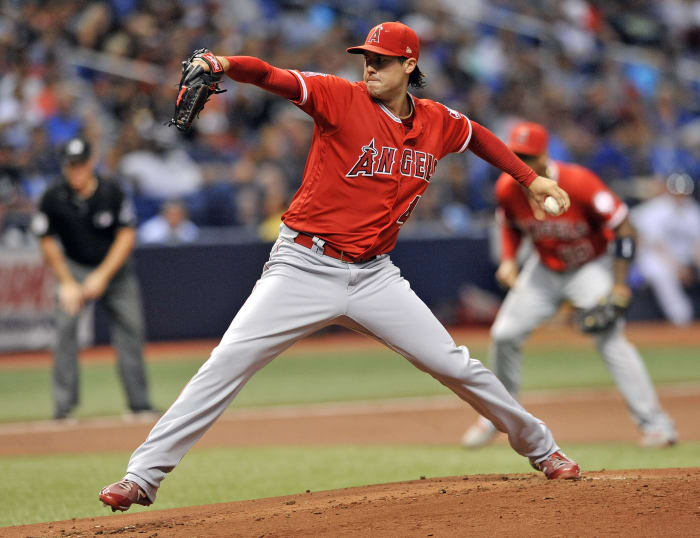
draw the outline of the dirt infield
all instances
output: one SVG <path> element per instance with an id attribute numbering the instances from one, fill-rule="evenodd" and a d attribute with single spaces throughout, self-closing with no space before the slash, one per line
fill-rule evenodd
<path id="1" fill-rule="evenodd" d="M 379 485 L 248 501 L 5 528 L 3 537 L 87 537 L 111 535 L 149 537 L 302 537 L 378 537 L 531 536 L 700 536 L 700 508 L 697 496 L 700 468 L 651 470 L 590 472 L 578 481 L 547 481 L 539 475 L 495 475 L 455 477 Z"/>
<path id="2" fill-rule="evenodd" d="M 370 402 L 281 407 L 266 409 L 229 411 L 222 416 L 197 444 L 196 448 L 209 447 L 283 445 L 391 444 L 456 444 L 463 430 L 478 416 L 473 410 L 455 397 L 439 397 Z M 523 402 L 530 411 L 547 423 L 560 443 L 579 442 L 636 441 L 638 434 L 627 412 L 624 402 L 614 389 L 548 391 L 524 394 Z M 131 451 L 145 439 L 153 423 L 130 423 L 118 418 L 108 419 L 85 419 L 71 425 L 57 425 L 51 421 L 0 425 L 0 456 L 52 453 L 73 453 L 123 450 Z M 700 407 L 700 386 L 667 387 L 660 390 L 660 400 L 677 424 L 681 440 L 700 440 L 700 423 L 697 419 L 697 411 Z M 498 441 L 505 444 L 505 435 Z"/>

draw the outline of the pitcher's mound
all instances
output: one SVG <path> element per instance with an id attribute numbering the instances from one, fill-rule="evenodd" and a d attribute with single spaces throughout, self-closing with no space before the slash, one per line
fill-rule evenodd
<path id="1" fill-rule="evenodd" d="M 539 473 L 511 475 L 476 475 L 414 481 L 309 493 L 298 495 L 175 509 L 3 528 L 3 536 L 20 537 L 37 536 L 48 537 L 71 536 L 206 537 L 362 537 L 541 536 L 700 536 L 700 504 L 697 493 L 700 482 L 700 468 L 637 470 L 585 472 L 583 479 L 576 481 L 548 481 Z"/>

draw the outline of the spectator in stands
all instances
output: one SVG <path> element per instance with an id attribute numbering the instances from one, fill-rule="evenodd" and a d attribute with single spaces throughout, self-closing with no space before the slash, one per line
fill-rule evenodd
<path id="1" fill-rule="evenodd" d="M 665 316 L 675 325 L 686 325 L 693 320 L 693 303 L 684 289 L 698 283 L 698 270 L 700 270 L 700 205 L 692 197 L 695 186 L 688 174 L 674 173 L 667 178 L 665 191 L 658 196 L 641 204 L 633 209 L 631 219 L 639 233 L 639 249 L 636 260 L 637 266 L 641 274 L 651 287 Z"/>
<path id="2" fill-rule="evenodd" d="M 10 146 L 0 140 L 0 247 L 6 247 L 11 248 L 35 245 L 35 239 L 28 229 L 31 215 L 33 211 L 33 203 L 20 184 L 21 170 L 14 158 L 15 154 Z"/>
<path id="3" fill-rule="evenodd" d="M 179 200 L 169 200 L 164 203 L 159 214 L 149 219 L 141 225 L 138 230 L 138 237 L 141 243 L 156 243 L 173 245 L 178 244 L 195 242 L 199 235 L 199 229 L 193 222 L 188 219 L 188 212 L 187 208 L 183 202 Z"/>
<path id="4" fill-rule="evenodd" d="M 700 174 L 700 143 L 684 144 L 683 133 L 699 115 L 700 79 L 691 67 L 699 60 L 700 10 L 697 2 L 670 0 L 663 2 L 512 0 L 505 2 L 443 0 L 434 3 L 408 2 L 359 3 L 350 9 L 339 3 L 239 1 L 235 3 L 159 2 L 8 2 L 0 31 L 0 138 L 11 144 L 18 155 L 38 154 L 28 132 L 41 125 L 52 148 L 94 123 L 101 126 L 106 168 L 113 173 L 121 170 L 134 176 L 136 209 L 140 222 L 156 214 L 164 199 L 186 197 L 192 220 L 201 226 L 248 226 L 265 218 L 260 204 L 256 212 L 248 203 L 265 188 L 255 183 L 264 164 L 274 161 L 284 172 L 287 193 L 297 190 L 312 128 L 294 107 L 280 111 L 275 99 L 257 88 L 239 84 L 209 103 L 191 134 L 171 133 L 175 147 L 155 149 L 148 139 L 172 113 L 180 60 L 198 47 L 216 45 L 242 55 L 265 56 L 274 65 L 302 65 L 305 70 L 338 73 L 356 80 L 361 74 L 348 58 L 330 51 L 363 36 L 376 18 L 413 20 L 423 42 L 422 63 L 433 84 L 416 95 L 436 99 L 453 108 L 468 111 L 473 119 L 485 118 L 504 137 L 512 120 L 527 117 L 546 123 L 559 148 L 549 148 L 552 155 L 584 163 L 598 171 L 606 182 L 654 173 L 665 176 L 677 169 Z M 447 184 L 441 202 L 451 207 L 451 229 L 464 228 L 467 215 L 477 222 L 493 215 L 494 202 L 489 195 L 498 174 L 481 160 L 463 156 L 468 178 L 465 196 Z M 23 176 L 40 177 L 19 163 Z"/>
<path id="5" fill-rule="evenodd" d="M 153 131 L 149 133 L 149 138 L 144 138 L 141 147 L 124 155 L 121 160 L 120 173 L 133 181 L 135 189 L 140 196 L 160 201 L 175 198 L 180 198 L 195 193 L 200 187 L 202 183 L 202 177 L 200 168 L 177 141 L 175 131 L 162 127 L 154 127 Z"/>
<path id="6" fill-rule="evenodd" d="M 85 124 L 77 110 L 77 105 L 76 101 L 78 90 L 74 84 L 64 83 L 58 89 L 56 97 L 56 110 L 47 118 L 46 125 L 50 142 L 55 146 L 59 146 L 64 144 L 71 138 L 76 136 L 85 128 Z"/>
<path id="7" fill-rule="evenodd" d="M 259 188 L 255 186 L 248 185 L 239 190 L 236 200 L 237 221 L 240 227 L 251 232 L 251 235 L 258 236 L 259 232 L 259 226 L 261 222 L 260 208 L 262 203 L 262 195 Z"/>
<path id="8" fill-rule="evenodd" d="M 263 187 L 263 198 L 262 202 L 263 212 L 263 219 L 259 227 L 259 237 L 265 241 L 274 242 L 279 234 L 279 231 L 282 215 L 287 209 L 289 202 L 284 176 L 281 169 L 274 164 L 268 163 L 260 168 L 258 181 Z"/>
<path id="9" fill-rule="evenodd" d="M 87 303 L 94 300 L 102 304 L 110 319 L 113 340 L 117 353 L 119 373 L 125 388 L 129 407 L 133 414 L 145 416 L 152 412 L 142 354 L 144 334 L 141 299 L 131 256 L 135 239 L 134 214 L 129 202 L 117 184 L 98 177 L 94 170 L 95 163 L 88 141 L 82 138 L 72 138 L 62 150 L 62 177 L 43 194 L 38 211 L 32 220 L 32 229 L 39 236 L 42 254 L 58 279 L 58 298 L 56 314 L 57 338 L 54 351 L 53 386 L 54 418 L 60 420 L 68 418 L 79 402 L 79 388 L 77 327 L 80 313 Z"/>

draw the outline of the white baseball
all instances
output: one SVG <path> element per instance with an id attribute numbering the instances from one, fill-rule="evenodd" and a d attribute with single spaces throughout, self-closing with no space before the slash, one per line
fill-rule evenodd
<path id="1" fill-rule="evenodd" d="M 556 216 L 560 215 L 562 211 L 560 206 L 556 199 L 551 196 L 547 196 L 544 202 L 544 208 L 547 213 L 551 215 Z"/>

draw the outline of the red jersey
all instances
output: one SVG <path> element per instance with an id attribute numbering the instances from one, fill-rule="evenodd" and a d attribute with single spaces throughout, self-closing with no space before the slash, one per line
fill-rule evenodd
<path id="1" fill-rule="evenodd" d="M 317 73 L 292 71 L 301 84 L 301 96 L 294 103 L 315 120 L 314 133 L 305 168 L 302 182 L 282 220 L 293 229 L 321 237 L 335 247 L 356 257 L 366 258 L 391 251 L 395 244 L 400 227 L 408 218 L 430 182 L 438 159 L 452 152 L 463 152 L 469 143 L 473 127 L 467 117 L 436 102 L 410 96 L 414 109 L 411 127 L 405 129 L 403 122 L 381 103 L 371 98 L 363 82 L 351 82 L 335 76 Z"/>
<path id="2" fill-rule="evenodd" d="M 571 206 L 564 214 L 557 216 L 545 215 L 544 220 L 536 220 L 526 192 L 509 174 L 502 174 L 496 183 L 495 192 L 499 205 L 503 244 L 502 259 L 514 258 L 523 233 L 529 235 L 543 263 L 552 270 L 563 271 L 574 269 L 603 254 L 614 235 L 613 230 L 620 225 L 628 213 L 628 208 L 594 173 L 580 166 L 552 161 L 550 165 L 550 175 L 570 196 Z"/>

